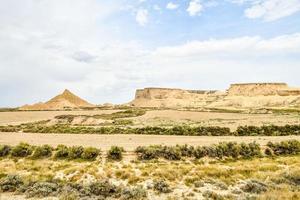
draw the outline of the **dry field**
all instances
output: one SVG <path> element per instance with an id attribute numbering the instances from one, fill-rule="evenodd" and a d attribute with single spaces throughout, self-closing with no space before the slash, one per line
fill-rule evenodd
<path id="1" fill-rule="evenodd" d="M 241 142 L 249 143 L 255 141 L 260 144 L 265 145 L 268 141 L 277 142 L 292 139 L 300 140 L 300 136 L 244 136 L 240 137 L 234 136 L 174 136 L 152 135 L 107 135 L 85 134 L 48 134 L 26 133 L 0 133 L 0 144 L 16 145 L 20 142 L 26 142 L 30 144 L 37 145 L 48 144 L 53 146 L 57 146 L 59 144 L 63 144 L 69 146 L 77 145 L 82 146 L 91 146 L 99 148 L 106 151 L 112 146 L 119 146 L 123 147 L 128 151 L 133 151 L 136 147 L 141 146 L 145 146 L 159 144 L 163 145 L 172 146 L 178 144 L 182 145 L 187 144 L 197 146 L 208 146 L 212 144 L 216 144 L 220 142 L 229 142 L 231 141 L 240 143 Z"/>
<path id="2" fill-rule="evenodd" d="M 251 125 L 257 126 L 268 125 L 277 125 L 296 124 L 300 124 L 300 118 L 298 114 L 293 114 L 291 113 L 283 115 L 281 114 L 255 114 L 233 113 L 204 112 L 190 111 L 164 110 L 151 110 L 153 111 L 148 111 L 145 115 L 134 118 L 137 124 L 145 126 L 160 126 L 182 124 L 194 125 L 207 126 L 215 126 L 228 127 L 234 131 L 238 126 Z"/>
<path id="3" fill-rule="evenodd" d="M 35 122 L 38 121 L 51 119 L 59 115 L 65 115 L 69 114 L 76 115 L 89 115 L 104 114 L 108 114 L 119 111 L 117 110 L 100 110 L 96 111 L 29 111 L 9 112 L 0 112 L 0 125 L 15 125 L 23 123 Z"/>
<path id="4" fill-rule="evenodd" d="M 150 110 L 144 115 L 130 118 L 133 122 L 134 126 L 142 127 L 143 126 L 161 126 L 184 125 L 211 126 L 215 126 L 228 127 L 234 130 L 239 126 L 248 125 L 260 126 L 263 125 L 277 125 L 296 124 L 300 124 L 300 119 L 299 114 L 294 113 L 280 114 L 254 114 L 232 113 L 205 112 L 189 111 L 164 110 Z M 14 125 L 23 123 L 34 122 L 42 120 L 52 119 L 56 116 L 69 114 L 76 115 L 87 115 L 108 114 L 120 111 L 118 110 L 99 110 L 97 111 L 37 111 L 15 112 L 0 112 L 0 125 Z"/>

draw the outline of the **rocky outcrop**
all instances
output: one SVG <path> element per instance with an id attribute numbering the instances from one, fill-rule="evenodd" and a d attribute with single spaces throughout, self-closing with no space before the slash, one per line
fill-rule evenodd
<path id="1" fill-rule="evenodd" d="M 129 104 L 137 107 L 198 107 L 206 105 L 209 102 L 215 101 L 226 93 L 218 92 L 219 91 L 194 90 L 172 89 L 170 88 L 147 88 L 143 89 L 138 89 L 136 92 L 135 99 Z"/>
<path id="2" fill-rule="evenodd" d="M 91 104 L 77 96 L 72 93 L 68 90 L 66 89 L 63 93 L 56 96 L 48 101 L 44 103 L 39 103 L 32 105 L 26 105 L 19 108 L 21 110 L 61 110 L 71 108 L 71 109 L 85 107 L 91 107 L 95 105 Z"/>
<path id="3" fill-rule="evenodd" d="M 232 84 L 228 90 L 228 95 L 231 96 L 266 96 L 279 95 L 280 90 L 284 90 L 288 89 L 288 85 L 284 83 L 246 83 L 244 84 Z"/>
<path id="4" fill-rule="evenodd" d="M 165 88 L 152 88 L 138 89 L 136 92 L 135 99 L 128 105 L 139 107 L 211 107 L 220 108 L 224 107 L 245 108 L 279 107 L 300 106 L 299 102 L 300 96 L 300 89 L 293 88 L 289 88 L 287 84 L 283 83 L 246 83 L 242 84 L 232 84 L 228 90 L 223 92 L 214 90 L 189 90 Z"/>

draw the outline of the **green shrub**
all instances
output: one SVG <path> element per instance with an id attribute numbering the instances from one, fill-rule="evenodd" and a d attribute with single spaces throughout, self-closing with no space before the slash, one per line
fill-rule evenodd
<path id="1" fill-rule="evenodd" d="M 179 148 L 177 147 L 167 147 L 165 146 L 162 150 L 161 155 L 162 153 L 162 157 L 168 160 L 180 160 L 181 158 L 181 152 Z"/>
<path id="2" fill-rule="evenodd" d="M 248 158 L 257 157 L 261 156 L 261 149 L 259 145 L 260 144 L 258 144 L 254 142 L 248 144 L 242 143 L 240 145 L 240 154 L 242 158 Z"/>
<path id="3" fill-rule="evenodd" d="M 88 148 L 84 148 L 82 153 L 81 158 L 87 160 L 95 160 L 98 155 L 100 154 L 100 150 L 96 148 L 92 147 L 86 147 Z"/>
<path id="4" fill-rule="evenodd" d="M 9 155 L 10 151 L 11 151 L 11 147 L 8 145 L 0 145 L 0 157 L 3 157 Z"/>
<path id="5" fill-rule="evenodd" d="M 90 193 L 97 196 L 102 196 L 106 198 L 114 195 L 119 192 L 120 192 L 120 189 L 116 186 L 110 183 L 109 181 L 105 180 L 103 181 L 99 181 L 92 183 L 88 186 Z"/>
<path id="6" fill-rule="evenodd" d="M 248 193 L 254 193 L 259 194 L 263 192 L 266 192 L 268 187 L 267 186 L 267 185 L 257 180 L 247 180 L 245 184 L 241 186 L 241 190 Z"/>
<path id="7" fill-rule="evenodd" d="M 18 146 L 13 147 L 11 151 L 11 155 L 15 157 L 26 157 L 31 155 L 33 150 L 33 147 L 26 143 L 21 143 L 17 145 Z"/>
<path id="8" fill-rule="evenodd" d="M 55 158 L 59 158 L 59 159 L 63 158 L 67 158 L 69 155 L 69 148 L 67 146 L 63 145 L 58 145 L 56 149 L 56 152 L 54 156 Z"/>
<path id="9" fill-rule="evenodd" d="M 28 196 L 29 198 L 34 197 L 38 197 L 40 198 L 45 197 L 54 196 L 58 194 L 59 188 L 58 184 L 49 182 L 37 182 L 27 189 L 25 193 L 27 198 Z"/>
<path id="10" fill-rule="evenodd" d="M 16 175 L 7 175 L 7 176 L 0 179 L 0 188 L 2 192 L 13 192 L 15 191 L 24 184 L 23 181 L 20 176 Z"/>
<path id="11" fill-rule="evenodd" d="M 147 194 L 146 190 L 139 186 L 140 187 L 127 188 L 126 187 L 122 193 L 121 200 L 142 200 L 147 199 Z"/>
<path id="12" fill-rule="evenodd" d="M 51 146 L 47 145 L 44 145 L 36 147 L 33 153 L 32 157 L 35 158 L 43 158 L 50 157 L 52 156 L 52 152 L 53 148 Z"/>
<path id="13" fill-rule="evenodd" d="M 163 180 L 155 180 L 153 184 L 153 186 L 154 190 L 159 192 L 160 193 L 170 193 L 171 191 L 170 186 Z"/>
<path id="14" fill-rule="evenodd" d="M 124 149 L 122 147 L 114 146 L 113 145 L 107 153 L 107 158 L 110 160 L 122 160 L 123 156 L 122 153 L 123 155 Z"/>
<path id="15" fill-rule="evenodd" d="M 68 158 L 71 159 L 77 159 L 82 157 L 82 152 L 83 154 L 84 148 L 81 146 L 73 146 L 69 148 Z"/>
<path id="16" fill-rule="evenodd" d="M 140 146 L 136 148 L 135 152 L 138 156 L 138 159 L 143 160 L 147 160 L 156 159 L 160 156 L 160 152 L 161 146 L 157 146 L 153 145 L 153 146 L 146 147 L 142 147 Z"/>
<path id="17" fill-rule="evenodd" d="M 278 143 L 274 143 L 270 142 L 266 145 L 273 151 L 275 155 L 295 155 L 300 153 L 300 141 L 296 140 L 289 140 L 287 141 L 283 141 Z"/>

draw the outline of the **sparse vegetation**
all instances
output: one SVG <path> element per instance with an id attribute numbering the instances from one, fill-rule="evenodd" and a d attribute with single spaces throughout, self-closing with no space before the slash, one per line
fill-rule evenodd
<path id="1" fill-rule="evenodd" d="M 108 152 L 107 153 L 107 158 L 110 160 L 122 160 L 123 156 L 124 149 L 121 147 L 116 146 L 112 146 Z"/>
<path id="2" fill-rule="evenodd" d="M 41 146 L 37 146 L 34 151 L 32 157 L 36 159 L 38 158 L 42 158 L 51 157 L 52 155 L 53 148 L 51 146 L 47 145 L 43 145 Z"/>
<path id="3" fill-rule="evenodd" d="M 173 147 L 161 146 L 160 145 L 145 147 L 140 147 L 136 148 L 135 152 L 136 152 L 140 160 L 148 160 L 160 158 L 164 158 L 168 160 L 179 160 L 183 157 L 193 157 L 199 159 L 204 157 L 219 158 L 217 159 L 228 158 L 250 158 L 262 156 L 261 147 L 255 142 L 247 144 L 243 143 L 239 144 L 231 142 L 226 143 L 224 142 L 216 145 L 208 146 L 189 147 L 185 145 L 181 146 L 178 145 Z"/>
<path id="4" fill-rule="evenodd" d="M 11 151 L 11 155 L 15 157 L 26 157 L 31 155 L 33 151 L 34 147 L 26 143 L 21 143 L 17 145 L 18 146 L 13 147 Z"/>
<path id="5" fill-rule="evenodd" d="M 8 156 L 10 154 L 11 148 L 9 145 L 0 145 L 0 157 Z"/>
<path id="6" fill-rule="evenodd" d="M 96 148 L 92 147 L 86 147 L 88 148 L 84 148 L 82 153 L 81 158 L 85 160 L 95 160 L 98 156 L 100 154 L 100 150 Z"/>
<path id="7" fill-rule="evenodd" d="M 300 153 L 300 141 L 294 140 L 289 140 L 287 141 L 283 141 L 278 143 L 274 143 L 270 142 L 266 145 L 270 148 L 270 151 L 276 155 L 290 155 L 295 154 L 295 155 Z"/>
<path id="8" fill-rule="evenodd" d="M 15 132 L 42 133 L 61 133 L 84 134 L 134 134 L 157 135 L 175 135 L 198 136 L 279 136 L 296 135 L 300 135 L 300 125 L 295 125 L 275 126 L 273 125 L 257 127 L 255 126 L 242 126 L 238 127 L 236 131 L 230 131 L 230 129 L 226 127 L 210 126 L 184 126 L 162 127 L 158 127 L 154 126 L 150 127 L 125 127 L 125 128 L 110 126 L 97 127 L 79 126 L 71 126 L 67 124 L 46 125 L 42 123 L 30 123 L 26 124 L 12 126 L 0 126 L 0 132 Z M 114 121 L 115 125 L 127 125 L 132 124 L 132 121 L 122 120 Z"/>

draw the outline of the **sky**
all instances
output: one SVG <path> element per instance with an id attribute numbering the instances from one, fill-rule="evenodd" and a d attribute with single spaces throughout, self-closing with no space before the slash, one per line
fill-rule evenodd
<path id="1" fill-rule="evenodd" d="M 67 89 L 95 104 L 128 102 L 133 99 L 136 89 L 147 87 L 164 87 L 190 89 L 211 89 L 226 90 L 231 83 L 258 82 L 285 82 L 292 86 L 300 86 L 300 0 L 109 0 L 0 0 L 0 107 L 11 107 L 45 101 Z"/>

